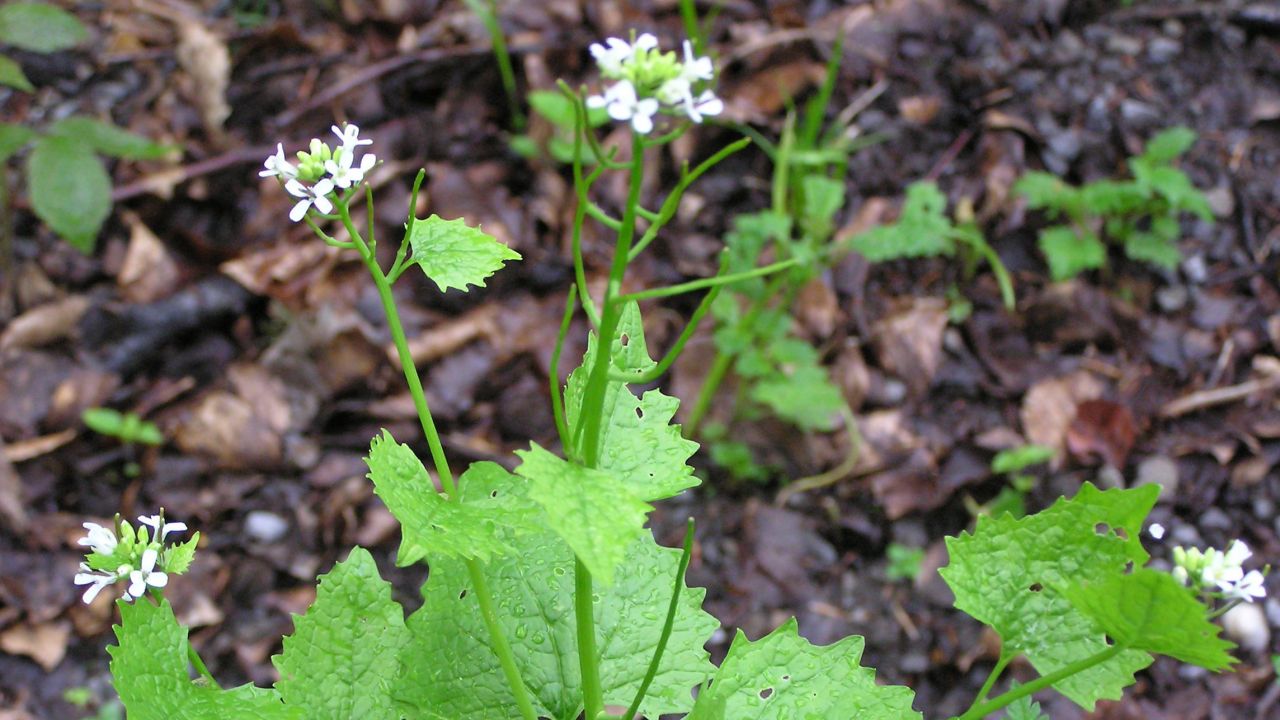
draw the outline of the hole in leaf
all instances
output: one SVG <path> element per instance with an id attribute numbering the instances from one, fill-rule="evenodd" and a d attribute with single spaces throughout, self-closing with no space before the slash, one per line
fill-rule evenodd
<path id="1" fill-rule="evenodd" d="M 1028 589 L 1032 592 L 1040 592 L 1043 590 L 1043 586 L 1039 583 L 1033 583 Z"/>
<path id="2" fill-rule="evenodd" d="M 498 490 L 494 489 L 496 490 L 491 491 L 490 496 L 491 498 L 495 498 L 499 495 Z"/>
<path id="3" fill-rule="evenodd" d="M 1105 523 L 1097 523 L 1094 529 L 1096 534 L 1101 535 L 1106 535 L 1110 530 L 1110 526 Z"/>
<path id="4" fill-rule="evenodd" d="M 773 693 L 773 688 L 769 687 L 762 689 L 759 693 L 760 699 L 768 699 Z"/>
<path id="5" fill-rule="evenodd" d="M 787 682 L 785 681 L 790 681 L 791 677 L 789 674 L 784 674 L 781 678 L 782 681 Z"/>
<path id="6" fill-rule="evenodd" d="M 1126 575 L 1131 574 L 1133 572 L 1135 565 L 1133 561 L 1127 561 L 1125 567 L 1124 571 Z"/>
<path id="7" fill-rule="evenodd" d="M 1118 527 L 1114 529 L 1114 533 L 1120 538 L 1127 541 L 1129 538 L 1127 531 L 1122 527 Z"/>
<path id="8" fill-rule="evenodd" d="M 619 338 L 619 344 L 623 347 L 627 347 L 629 343 L 629 337 L 626 333 L 622 333 Z"/>
<path id="9" fill-rule="evenodd" d="M 464 588 L 460 592 L 458 596 L 459 600 L 465 599 L 468 593 L 468 590 Z"/>

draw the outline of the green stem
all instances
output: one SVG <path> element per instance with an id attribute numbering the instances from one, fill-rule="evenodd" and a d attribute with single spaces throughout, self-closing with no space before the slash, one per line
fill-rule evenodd
<path id="1" fill-rule="evenodd" d="M 629 720 L 635 717 L 646 693 L 655 677 L 664 652 L 672 632 L 679 599 L 684 583 L 684 579 L 692 554 L 695 526 L 694 518 L 688 518 L 681 557 L 678 566 L 671 598 L 661 634 L 645 676 L 632 702 L 622 717 Z"/>
<path id="2" fill-rule="evenodd" d="M 433 462 L 450 501 L 458 501 L 459 494 L 423 391 L 420 375 L 411 355 L 390 284 L 369 247 L 364 242 L 351 220 L 346 199 L 339 202 L 341 219 L 375 283 L 404 374 L 431 451 Z M 503 670 L 522 717 L 526 720 L 537 720 L 537 714 L 533 707 L 529 691 L 519 674 L 509 642 L 503 632 L 493 608 L 492 596 L 479 563 L 470 558 L 466 563 L 476 594 L 481 613 L 490 636 L 491 646 Z"/>
<path id="3" fill-rule="evenodd" d="M 969 709 L 972 709 L 985 701 L 1005 668 L 1008 664 L 1016 655 L 1002 651 L 1001 654 L 974 700 Z"/>
<path id="4" fill-rule="evenodd" d="M 574 604 L 577 633 L 579 666 L 582 679 L 585 719 L 594 720 L 604 711 L 603 690 L 599 674 L 598 651 L 595 634 L 594 601 L 594 593 L 591 573 L 580 559 L 575 558 L 575 587 Z"/>
<path id="5" fill-rule="evenodd" d="M 704 53 L 706 46 L 706 40 L 703 36 L 702 30 L 699 24 L 694 0 L 680 0 L 679 6 L 686 36 L 691 40 L 695 53 L 700 56 Z"/>
<path id="6" fill-rule="evenodd" d="M 1124 646 L 1114 645 L 1098 653 L 1070 664 L 1026 684 L 1017 687 L 991 700 L 969 709 L 955 720 L 979 720 L 1019 699 L 1049 687 L 1064 679 L 1109 660 L 1124 650 Z"/>
<path id="7" fill-rule="evenodd" d="M 557 339 L 550 361 L 549 380 L 549 388 L 552 401 L 553 415 L 559 437 L 567 455 L 572 454 L 569 445 L 571 439 L 568 428 L 564 403 L 559 381 L 558 374 L 560 360 L 567 334 L 570 327 L 575 308 L 576 288 L 571 284 L 567 297 L 566 306 L 558 332 Z"/>
<path id="8" fill-rule="evenodd" d="M 203 677 L 209 684 L 212 688 L 220 688 L 220 686 L 207 667 L 188 638 L 187 647 L 187 656 L 190 663 L 201 677 Z"/>
<path id="9" fill-rule="evenodd" d="M 618 304 L 634 301 L 678 295 L 703 289 L 727 285 L 744 280 L 770 275 L 796 266 L 802 261 L 798 258 L 791 258 L 747 271 L 691 281 L 670 286 L 631 293 L 617 297 L 614 302 Z"/>
<path id="10" fill-rule="evenodd" d="M 574 140 L 572 171 L 577 202 L 575 212 L 571 236 L 573 262 L 576 284 L 583 309 L 591 325 L 596 328 L 600 328 L 600 317 L 588 290 L 585 273 L 585 265 L 582 252 L 582 229 L 588 209 L 593 206 L 588 197 L 589 188 L 604 170 L 605 166 L 601 163 L 588 175 L 584 178 L 582 160 L 582 137 L 590 132 L 586 119 L 585 109 L 580 98 L 575 93 L 573 96 L 577 129 Z"/>
<path id="11" fill-rule="evenodd" d="M 507 98 L 514 128 L 518 132 L 523 131 L 526 124 L 526 119 L 520 104 L 515 76 L 509 50 L 496 11 L 496 0 L 490 0 L 486 3 L 482 0 L 466 0 L 467 5 L 475 12 L 490 35 L 492 48 Z"/>

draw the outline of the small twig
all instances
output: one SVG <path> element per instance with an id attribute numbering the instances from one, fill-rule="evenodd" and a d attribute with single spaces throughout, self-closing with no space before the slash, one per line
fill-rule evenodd
<path id="1" fill-rule="evenodd" d="M 1242 400 L 1256 393 L 1270 390 L 1280 387 L 1280 373 L 1268 363 L 1259 368 L 1266 376 L 1262 378 L 1248 381 L 1227 387 L 1197 391 L 1167 403 L 1160 410 L 1160 417 L 1173 418 L 1203 409 Z"/>

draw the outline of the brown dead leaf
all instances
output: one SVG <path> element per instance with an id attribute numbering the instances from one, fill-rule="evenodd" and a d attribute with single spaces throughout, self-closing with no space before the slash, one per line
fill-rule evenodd
<path id="1" fill-rule="evenodd" d="M 215 459 L 221 467 L 232 469 L 259 469 L 277 467 L 282 459 L 283 440 L 267 421 L 257 415 L 252 404 L 239 396 L 222 390 L 215 390 L 202 397 L 188 417 L 179 424 L 174 434 L 175 443 L 185 452 L 204 455 Z"/>
<path id="2" fill-rule="evenodd" d="M 172 293 L 177 287 L 180 273 L 176 262 L 163 243 L 134 213 L 124 213 L 124 221 L 130 228 L 130 242 L 117 281 L 125 298 L 134 303 L 145 303 L 158 300 Z"/>
<path id="3" fill-rule="evenodd" d="M 920 297 L 897 303 L 897 309 L 878 321 L 872 329 L 880 366 L 902 379 L 917 396 L 927 389 L 942 361 L 942 337 L 948 320 L 946 302 L 940 298 Z"/>
<path id="4" fill-rule="evenodd" d="M 36 348 L 65 338 L 69 336 L 92 303 L 86 296 L 74 295 L 34 307 L 11 321 L 0 336 L 0 350 L 11 348 Z"/>
<path id="5" fill-rule="evenodd" d="M 63 620 L 33 624 L 21 623 L 0 632 L 0 649 L 9 654 L 26 656 L 32 659 L 47 672 L 53 670 L 65 657 L 71 629 L 70 622 Z"/>
<path id="6" fill-rule="evenodd" d="M 22 485 L 21 481 L 7 456 L 7 449 L 2 438 L 0 438 L 0 526 L 4 527 L 17 536 L 21 535 L 26 529 L 28 522 L 22 490 Z"/>
<path id="7" fill-rule="evenodd" d="M 899 114 L 909 122 L 916 125 L 927 125 L 936 117 L 942 105 L 942 99 L 935 95 L 921 95 L 902 98 L 898 103 Z"/>
<path id="8" fill-rule="evenodd" d="M 231 110 L 226 100 L 231 68 L 230 55 L 226 45 L 221 39 L 194 19 L 175 19 L 179 36 L 176 57 L 190 79 L 188 93 L 200 111 L 206 130 L 215 136 L 221 136 L 223 123 L 230 114 Z"/>
<path id="9" fill-rule="evenodd" d="M 1084 400 L 1077 405 L 1075 418 L 1069 427 L 1065 437 L 1067 449 L 1079 460 L 1087 460 L 1097 455 L 1108 465 L 1114 468 L 1122 469 L 1135 440 L 1137 429 L 1132 413 L 1127 407 L 1108 400 Z"/>
<path id="10" fill-rule="evenodd" d="M 823 81 L 826 72 L 823 64 L 805 60 L 798 60 L 772 66 L 752 75 L 745 81 L 726 92 L 726 117 L 740 121 L 761 122 L 777 114 L 789 100 L 797 97 Z"/>
<path id="11" fill-rule="evenodd" d="M 1047 446 L 1056 449 L 1054 465 L 1060 465 L 1068 430 L 1075 418 L 1080 403 L 1099 398 L 1104 390 L 1102 381 L 1088 371 L 1078 370 L 1065 376 L 1047 379 L 1033 385 L 1024 396 L 1020 413 L 1025 436 L 1030 443 Z"/>
<path id="12" fill-rule="evenodd" d="M 803 327 L 809 332 L 810 336 L 820 341 L 825 340 L 834 333 L 839 311 L 837 295 L 825 280 L 819 277 L 811 280 L 802 287 L 796 298 L 794 305 L 795 315 Z"/>
<path id="13" fill-rule="evenodd" d="M 495 338 L 499 336 L 498 327 L 495 320 L 499 307 L 495 304 L 484 304 L 460 316 L 431 327 L 409 340 L 410 353 L 416 363 L 427 363 L 453 353 L 479 337 Z M 386 348 L 387 358 L 394 364 L 399 364 L 399 355 L 393 344 Z"/>
<path id="14" fill-rule="evenodd" d="M 892 204 L 887 198 L 879 197 L 870 197 L 865 200 L 851 219 L 835 233 L 836 244 L 843 244 L 853 237 L 882 223 L 892 208 Z"/>

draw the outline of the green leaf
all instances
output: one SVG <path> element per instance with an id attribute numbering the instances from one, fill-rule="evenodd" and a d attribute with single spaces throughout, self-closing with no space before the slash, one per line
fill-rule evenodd
<path id="1" fill-rule="evenodd" d="M 1048 262 L 1051 276 L 1055 280 L 1065 280 L 1074 277 L 1082 271 L 1104 267 L 1107 259 L 1106 248 L 1100 239 L 1090 231 L 1081 237 L 1068 225 L 1059 225 L 1046 228 L 1039 233 L 1039 245 Z"/>
<path id="2" fill-rule="evenodd" d="M 1208 619 L 1208 609 L 1195 596 L 1192 590 L 1180 584 L 1168 573 L 1142 568 L 1127 574 L 1113 574 L 1094 581 L 1084 580 L 1062 587 L 1061 592 L 1074 607 L 1089 617 L 1116 644 L 1129 648 L 1168 656 L 1215 671 L 1228 669 L 1236 661 L 1226 652 L 1235 645 L 1219 637 L 1221 628 Z"/>
<path id="3" fill-rule="evenodd" d="M 950 256 L 955 250 L 951 235 L 955 230 L 945 214 L 947 200 L 935 183 L 921 181 L 909 186 L 899 220 L 895 224 L 876 227 L 851 239 L 851 247 L 873 263 L 903 258 Z"/>
<path id="4" fill-rule="evenodd" d="M 1175 241 L 1171 241 L 1154 233 L 1146 232 L 1134 232 L 1125 240 L 1124 247 L 1126 255 L 1131 259 L 1150 263 L 1171 270 L 1176 268 L 1181 259 L 1181 253 Z"/>
<path id="5" fill-rule="evenodd" d="M 572 131 L 576 123 L 575 103 L 559 91 L 543 90 L 535 90 L 528 93 L 527 100 L 533 111 L 541 115 L 555 125 L 561 128 Z M 609 121 L 606 109 L 602 108 L 587 108 L 588 122 L 591 127 L 597 127 Z"/>
<path id="6" fill-rule="evenodd" d="M 484 560 L 511 551 L 499 531 L 501 527 L 516 531 L 531 527 L 537 516 L 536 509 L 512 494 L 519 486 L 504 469 L 493 463 L 475 463 L 458 479 L 461 485 L 478 482 L 504 485 L 503 493 L 477 500 L 471 504 L 449 501 L 437 491 L 421 461 L 407 445 L 397 443 L 385 429 L 382 435 L 373 439 L 366 462 L 377 494 L 401 525 L 403 537 L 397 556 L 397 566 L 407 566 L 425 558 L 456 557 Z"/>
<path id="7" fill-rule="evenodd" d="M 1054 456 L 1054 448 L 1033 444 L 1029 444 L 1001 451 L 994 456 L 991 463 L 991 468 L 994 473 L 1002 474 L 1020 472 L 1028 467 L 1046 462 Z"/>
<path id="8" fill-rule="evenodd" d="M 1043 713 L 1040 704 L 1034 701 L 1031 695 L 1019 698 L 1006 707 L 1005 720 L 1052 720 Z M 1011 686 L 1011 690 L 1019 686 L 1015 681 Z"/>
<path id="9" fill-rule="evenodd" d="M 877 685 L 874 670 L 858 665 L 865 645 L 862 637 L 852 635 L 826 647 L 814 646 L 798 634 L 796 620 L 792 618 L 767 636 L 751 643 L 739 629 L 725 659 L 709 687 L 700 692 L 690 720 L 709 720 L 713 718 L 750 718 L 754 720 L 902 720 L 922 717 L 912 708 L 913 692 L 906 687 Z"/>
<path id="10" fill-rule="evenodd" d="M 607 471 L 583 467 L 560 458 L 534 443 L 529 450 L 515 452 L 522 460 L 515 473 L 528 480 L 528 497 L 543 508 L 548 526 L 567 543 L 599 582 L 606 586 L 612 583 L 615 570 L 644 523 L 651 506 L 639 499 L 633 489 Z"/>
<path id="11" fill-rule="evenodd" d="M 1149 194 L 1137 183 L 1126 181 L 1098 180 L 1083 186 L 1079 191 L 1083 206 L 1090 214 L 1099 215 L 1127 214 L 1141 211 L 1149 202 Z"/>
<path id="12" fill-rule="evenodd" d="M 215 718 L 236 718 L 240 720 L 299 720 L 303 717 L 301 708 L 286 708 L 274 690 L 264 690 L 248 685 L 225 691 L 188 678 L 188 631 L 178 624 L 167 599 L 155 605 L 145 599 L 133 603 L 117 602 L 122 622 L 114 628 L 119 645 L 108 647 L 113 683 L 131 720 L 211 720 Z"/>
<path id="13" fill-rule="evenodd" d="M 601 433 L 599 467 L 623 483 L 641 501 L 652 501 L 672 496 L 699 483 L 687 461 L 697 450 L 698 444 L 684 438 L 679 426 L 671 423 L 680 401 L 651 389 L 638 398 L 621 380 L 610 380 L 606 388 Z M 655 365 L 648 352 L 641 315 L 637 304 L 630 303 L 622 309 L 617 336 L 612 344 L 613 368 L 620 373 L 646 372 Z M 567 422 L 571 428 L 579 424 L 588 376 L 598 351 L 597 337 L 591 335 L 582 364 L 569 375 L 565 393 Z"/>
<path id="14" fill-rule="evenodd" d="M 16 153 L 27 144 L 34 135 L 33 131 L 23 126 L 9 123 L 0 123 L 0 164 Z"/>
<path id="15" fill-rule="evenodd" d="M 345 561 L 337 564 L 331 572 L 319 578 L 316 599 L 304 616 L 294 616 L 295 633 L 284 638 L 282 654 L 271 658 L 281 677 L 275 687 L 288 705 L 306 709 L 309 716 L 321 720 L 344 720 L 351 718 L 396 720 L 400 718 L 389 693 L 397 678 L 397 666 L 391 659 L 397 657 L 409 638 L 401 606 L 391 598 L 391 585 L 381 578 L 372 556 L 364 548 L 354 547 Z"/>
<path id="16" fill-rule="evenodd" d="M 450 720 L 506 720 L 520 717 L 509 689 L 497 666 L 467 569 L 458 561 L 447 559 L 434 564 L 423 591 L 425 603 L 407 622 L 413 640 L 401 655 L 404 671 L 394 694 L 409 717 L 420 717 L 422 713 Z M 520 537 L 516 555 L 496 559 L 482 568 L 506 636 L 511 638 L 516 665 L 532 693 L 540 716 L 559 719 L 576 718 L 581 711 L 581 691 L 573 606 L 574 553 L 552 533 Z M 644 675 L 662 628 L 680 556 L 679 550 L 658 547 L 647 530 L 634 538 L 611 586 L 596 588 L 595 619 L 604 701 L 614 705 L 629 705 Z M 647 717 L 687 712 L 692 704 L 691 689 L 715 672 L 703 646 L 720 623 L 700 609 L 705 590 L 687 587 L 681 594 L 670 640 L 640 711 Z"/>
<path id="17" fill-rule="evenodd" d="M 804 200 L 803 217 L 801 223 L 808 235 L 815 238 L 826 238 L 832 233 L 834 218 L 845 202 L 845 188 L 842 182 L 821 175 L 810 174 L 803 176 L 802 187 Z"/>
<path id="18" fill-rule="evenodd" d="M 1076 582 L 1095 582 L 1125 572 L 1129 563 L 1141 567 L 1148 558 L 1139 541 L 1142 524 L 1160 492 L 1156 485 L 1101 491 L 1087 482 L 1074 499 L 1062 499 L 1042 512 L 1018 520 L 1009 515 L 979 517 L 974 532 L 947 539 L 951 563 L 940 572 L 955 594 L 955 606 L 991 627 L 1002 637 L 1005 652 L 1023 652 L 1042 676 L 1105 650 L 1108 642 L 1092 621 L 1054 589 Z M 1127 650 L 1108 661 L 1056 683 L 1056 689 L 1088 710 L 1099 699 L 1117 699 L 1133 680 L 1133 673 L 1151 663 L 1146 652 Z"/>
<path id="19" fill-rule="evenodd" d="M 122 129 L 112 124 L 82 116 L 74 116 L 57 121 L 47 129 L 48 134 L 60 136 L 81 142 L 101 154 L 128 159 L 154 159 L 161 158 L 175 151 L 176 147 L 155 143 L 147 138 Z"/>
<path id="20" fill-rule="evenodd" d="M 1085 204 L 1082 191 L 1066 183 L 1056 176 L 1045 172 L 1034 171 L 1026 173 L 1020 177 L 1013 187 L 1014 192 L 1024 197 L 1030 209 L 1040 209 L 1065 213 L 1072 217 L 1079 217 L 1083 215 Z"/>
<path id="21" fill-rule="evenodd" d="M 485 286 L 484 280 L 502 267 L 505 261 L 522 259 L 520 255 L 479 229 L 470 227 L 461 219 L 447 221 L 434 214 L 424 220 L 415 220 L 409 239 L 412 249 L 412 262 L 418 264 L 443 293 L 451 287 L 466 291 L 468 285 Z"/>
<path id="22" fill-rule="evenodd" d="M 69 49 L 85 41 L 89 37 L 86 28 L 75 16 L 55 6 L 42 3 L 19 2 L 0 6 L 0 42 L 34 52 L 49 53 Z"/>
<path id="23" fill-rule="evenodd" d="M 775 415 L 803 429 L 829 431 L 835 427 L 838 414 L 845 406 L 843 394 L 831 381 L 825 369 L 815 365 L 805 365 L 785 370 L 757 382 L 750 388 L 750 395 L 753 400 L 769 407 Z"/>
<path id="24" fill-rule="evenodd" d="M 27 162 L 28 189 L 33 209 L 38 217 L 76 248 L 87 254 L 93 250 L 98 232 L 111 211 L 111 181 L 100 161 L 93 154 L 91 148 L 73 139 L 56 136 L 47 136 L 37 140 Z"/>
<path id="25" fill-rule="evenodd" d="M 1175 127 L 1164 130 L 1149 140 L 1141 157 L 1152 163 L 1165 164 L 1169 163 L 1176 159 L 1190 149 L 1196 140 L 1197 134 L 1191 129 L 1184 127 Z"/>
<path id="26" fill-rule="evenodd" d="M 169 574 L 181 574 L 186 572 L 194 558 L 199 543 L 200 533 L 197 531 L 185 542 L 172 545 L 165 549 L 162 565 L 165 572 Z"/>
<path id="27" fill-rule="evenodd" d="M 29 93 L 34 92 L 35 89 L 17 62 L 5 55 L 0 55 L 0 85 L 11 87 Z"/>

